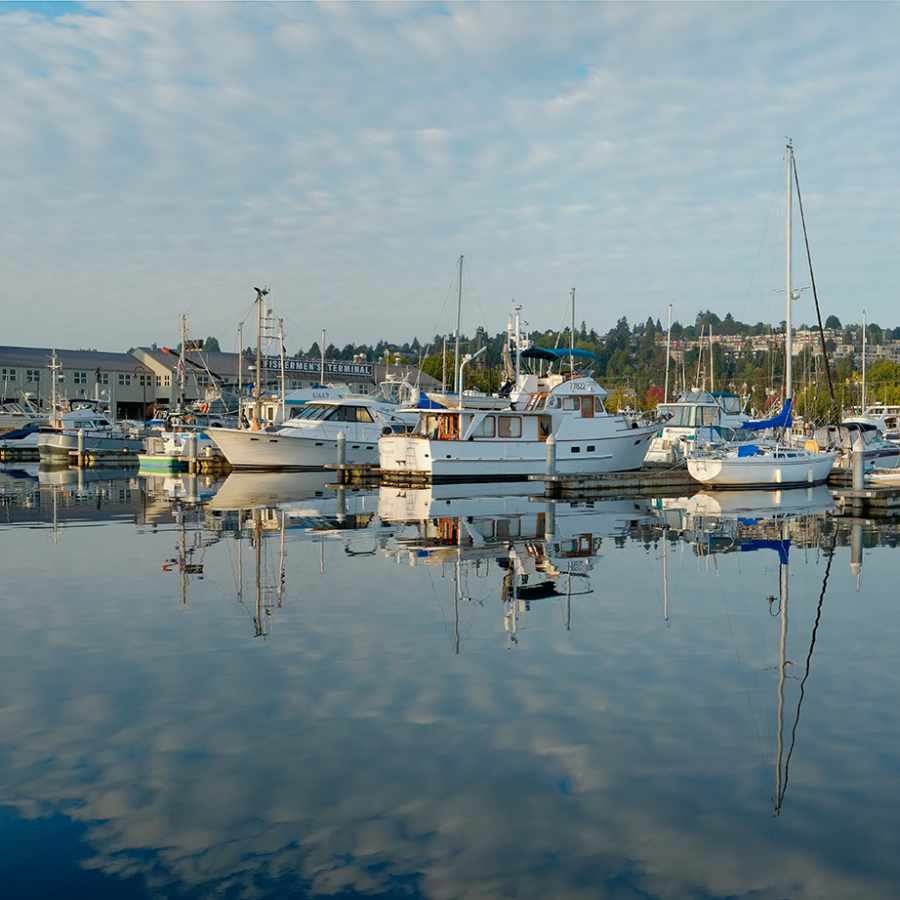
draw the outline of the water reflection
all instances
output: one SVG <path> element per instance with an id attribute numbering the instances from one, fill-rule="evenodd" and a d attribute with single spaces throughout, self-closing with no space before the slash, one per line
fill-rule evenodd
<path id="1" fill-rule="evenodd" d="M 0 636 L 0 696 L 8 741 L 0 750 L 0 800 L 26 819 L 61 813 L 82 825 L 92 870 L 131 886 L 136 877 L 159 896 L 410 895 L 414 896 L 891 897 L 899 871 L 892 848 L 898 715 L 897 625 L 891 599 L 897 527 L 848 522 L 831 514 L 827 491 L 673 499 L 550 503 L 515 491 L 489 497 L 489 489 L 340 491 L 306 476 L 255 482 L 231 477 L 223 484 L 166 479 L 35 484 L 11 503 L 2 538 L 17 563 L 0 589 L 10 624 Z M 28 525 L 48 524 L 54 495 L 61 542 L 51 547 Z M 866 583 L 854 577 L 865 547 Z M 64 514 L 91 505 L 91 519 Z M 100 534 L 83 523 L 111 525 Z"/>

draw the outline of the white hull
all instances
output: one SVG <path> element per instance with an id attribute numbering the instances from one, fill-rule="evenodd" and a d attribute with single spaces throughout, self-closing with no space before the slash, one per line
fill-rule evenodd
<path id="1" fill-rule="evenodd" d="M 827 480 L 838 454 L 834 453 L 805 453 L 797 456 L 776 458 L 767 455 L 717 458 L 713 456 L 698 458 L 688 458 L 687 465 L 690 475 L 696 480 L 711 487 L 738 488 L 768 488 L 781 485 L 819 484 Z"/>
<path id="2" fill-rule="evenodd" d="M 137 454 L 143 450 L 143 438 L 85 434 L 83 448 L 85 453 L 132 453 Z M 76 433 L 61 432 L 53 434 L 42 433 L 37 441 L 40 460 L 68 460 L 70 453 L 78 450 L 78 437 Z"/>
<path id="3" fill-rule="evenodd" d="M 412 435 L 389 435 L 379 440 L 379 463 L 382 473 L 435 480 L 457 480 L 522 478 L 546 472 L 547 442 L 522 440 L 484 441 L 435 440 Z M 561 474 L 592 474 L 636 470 L 642 465 L 650 441 L 655 433 L 655 428 L 625 429 L 612 435 L 571 440 L 556 440 L 556 473 Z"/>
<path id="4" fill-rule="evenodd" d="M 337 441 L 320 434 L 315 437 L 296 436 L 282 433 L 213 428 L 207 432 L 233 468 L 260 469 L 320 469 L 337 462 Z M 350 464 L 375 464 L 378 460 L 377 440 L 355 441 L 348 438 L 345 444 L 345 463 Z"/>

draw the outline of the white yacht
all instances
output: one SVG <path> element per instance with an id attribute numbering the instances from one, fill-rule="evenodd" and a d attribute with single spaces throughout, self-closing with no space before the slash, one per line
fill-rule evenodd
<path id="1" fill-rule="evenodd" d="M 687 457 L 688 471 L 693 478 L 710 487 L 733 488 L 766 488 L 785 485 L 816 484 L 826 481 L 839 455 L 835 452 L 819 452 L 814 442 L 802 448 L 792 446 L 789 435 L 793 401 L 792 378 L 792 304 L 799 295 L 792 287 L 792 245 L 791 234 L 793 181 L 796 175 L 792 144 L 787 143 L 785 155 L 786 192 L 786 224 L 785 233 L 786 263 L 785 386 L 785 401 L 781 414 L 769 420 L 742 423 L 741 430 L 770 430 L 775 434 L 789 433 L 783 442 L 776 439 L 757 443 L 736 443 L 712 444 L 695 448 Z"/>
<path id="2" fill-rule="evenodd" d="M 379 442 L 379 464 L 383 475 L 432 480 L 493 480 L 521 478 L 546 471 L 547 439 L 552 435 L 556 445 L 556 471 L 561 474 L 626 471 L 640 468 L 657 425 L 641 425 L 631 417 L 607 412 L 604 401 L 608 393 L 588 375 L 519 375 L 515 390 L 510 394 L 512 405 L 504 410 L 456 408 L 420 410 L 418 423 L 412 434 L 387 434 Z M 562 354 L 533 348 L 520 353 L 522 358 L 559 359 Z"/>
<path id="3" fill-rule="evenodd" d="M 402 411 L 395 405 L 373 397 L 363 396 L 349 396 L 338 399 L 306 402 L 295 416 L 273 431 L 227 428 L 210 428 L 207 432 L 233 468 L 268 469 L 307 469 L 322 468 L 337 461 L 337 436 L 343 432 L 345 440 L 345 461 L 349 464 L 375 464 L 378 460 L 378 439 L 384 432 L 405 431 L 415 423 L 416 414 Z"/>
<path id="4" fill-rule="evenodd" d="M 711 392 L 696 389 L 686 392 L 675 401 L 657 405 L 657 414 L 663 423 L 649 445 L 646 462 L 662 463 L 674 465 L 684 461 L 693 446 L 714 441 L 718 436 L 717 428 L 731 429 L 739 427 L 750 418 L 745 414 L 741 400 L 737 395 L 729 392 Z"/>
<path id="5" fill-rule="evenodd" d="M 28 395 L 24 395 L 18 400 L 6 400 L 0 403 L 0 435 L 7 437 L 6 432 L 23 429 L 31 425 L 46 425 L 48 421 L 48 414 L 33 402 L 32 398 Z"/>
<path id="6" fill-rule="evenodd" d="M 894 443 L 900 443 L 900 406 L 884 404 L 874 404 L 866 407 L 861 414 L 856 413 L 843 419 L 843 425 L 850 425 L 858 423 L 875 426 L 883 438 Z"/>
<path id="7" fill-rule="evenodd" d="M 127 430 L 116 424 L 105 414 L 94 408 L 76 408 L 62 415 L 60 429 L 46 429 L 39 434 L 37 444 L 41 462 L 67 462 L 71 453 L 78 450 L 79 432 L 83 432 L 83 448 L 86 453 L 115 454 L 138 454 L 143 448 L 143 436 Z"/>

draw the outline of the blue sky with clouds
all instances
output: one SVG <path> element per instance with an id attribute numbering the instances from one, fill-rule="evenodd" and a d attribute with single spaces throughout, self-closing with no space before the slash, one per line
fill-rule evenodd
<path id="1" fill-rule="evenodd" d="M 900 324 L 895 294 L 900 268 L 896 247 L 900 214 L 900 60 L 896 52 L 900 7 L 894 4 L 175 4 L 18 4 L 0 8 L 0 160 L 3 343 L 116 346 L 175 339 L 177 312 L 188 310 L 195 330 L 233 346 L 235 324 L 247 311 L 254 283 L 268 282 L 278 311 L 285 316 L 290 349 L 311 343 L 325 326 L 335 343 L 430 335 L 453 329 L 453 280 L 458 253 L 466 254 L 464 328 L 502 328 L 514 297 L 533 326 L 557 327 L 566 320 L 569 288 L 577 287 L 579 317 L 604 330 L 620 316 L 664 318 L 669 301 L 684 322 L 705 306 L 754 321 L 782 318 L 784 137 L 794 138 L 823 310 L 851 320 L 865 307 L 882 324 Z M 815 316 L 808 292 L 798 303 L 797 320 Z"/>

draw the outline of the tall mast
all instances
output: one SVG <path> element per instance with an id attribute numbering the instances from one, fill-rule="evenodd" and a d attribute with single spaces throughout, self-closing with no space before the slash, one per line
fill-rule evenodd
<path id="1" fill-rule="evenodd" d="M 286 417 L 285 364 L 284 327 L 284 322 L 283 318 L 279 318 L 280 369 L 281 417 L 283 423 Z"/>
<path id="2" fill-rule="evenodd" d="M 455 334 L 454 365 L 454 379 L 458 378 L 458 373 L 460 350 L 460 336 L 461 314 L 463 264 L 464 256 L 461 254 L 458 261 L 458 295 L 457 318 Z M 458 383 L 455 387 L 458 392 L 459 389 Z"/>
<path id="3" fill-rule="evenodd" d="M 866 356 L 867 342 L 867 312 L 864 308 L 863 313 L 862 346 L 862 381 L 861 404 L 861 414 L 865 414 L 867 395 L 866 397 L 867 390 L 866 376 L 867 362 Z"/>
<path id="4" fill-rule="evenodd" d="M 242 428 L 242 418 L 243 374 L 242 370 L 243 352 L 243 321 L 238 324 L 238 410 L 238 428 Z"/>
<path id="5" fill-rule="evenodd" d="M 665 373 L 664 392 L 664 403 L 668 403 L 669 379 L 670 358 L 671 344 L 672 303 L 668 304 L 667 321 L 666 357 Z"/>
<path id="6" fill-rule="evenodd" d="M 442 384 L 441 389 L 442 393 L 446 393 L 447 357 L 447 341 L 446 334 L 443 338 L 442 351 Z"/>
<path id="7" fill-rule="evenodd" d="M 520 315 L 521 305 L 514 305 L 514 326 L 515 348 L 516 353 L 515 358 L 515 370 L 516 384 L 519 384 L 521 369 L 521 326 Z"/>
<path id="8" fill-rule="evenodd" d="M 575 289 L 574 286 L 571 290 L 571 320 L 570 343 L 570 372 L 572 377 L 574 377 L 575 371 L 574 359 L 575 323 Z"/>
<path id="9" fill-rule="evenodd" d="M 181 341 L 180 345 L 179 366 L 179 400 L 178 405 L 179 409 L 183 409 L 184 405 L 186 365 L 185 361 L 187 333 L 187 318 L 186 314 L 182 314 L 180 318 L 180 337 Z"/>
<path id="10" fill-rule="evenodd" d="M 714 375 L 714 355 L 713 338 L 712 325 L 710 322 L 708 332 L 710 365 L 710 391 L 714 392 L 715 388 Z"/>
<path id="11" fill-rule="evenodd" d="M 257 318 L 256 353 L 256 374 L 254 394 L 254 417 L 258 423 L 261 419 L 262 375 L 263 368 L 262 363 L 262 343 L 264 298 L 269 292 L 267 288 L 253 288 L 256 292 Z"/>
<path id="12" fill-rule="evenodd" d="M 325 386 L 325 355 L 326 347 L 325 343 L 326 335 L 326 329 L 322 329 L 320 345 L 320 385 Z"/>
<path id="13" fill-rule="evenodd" d="M 785 243 L 786 258 L 785 281 L 786 307 L 785 334 L 785 400 L 790 399 L 793 393 L 792 374 L 792 304 L 793 300 L 792 289 L 792 182 L 793 148 L 789 139 L 785 152 L 786 198 Z"/>

